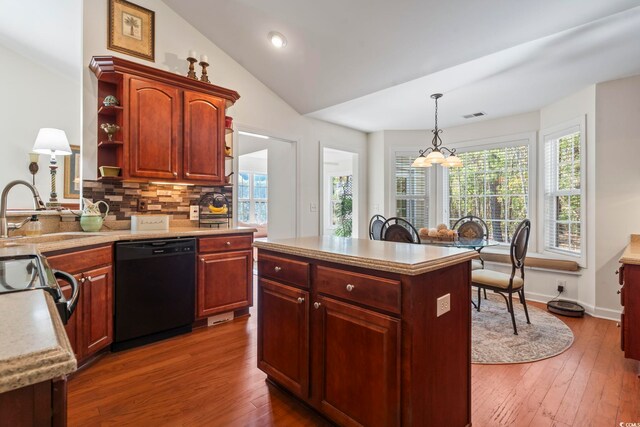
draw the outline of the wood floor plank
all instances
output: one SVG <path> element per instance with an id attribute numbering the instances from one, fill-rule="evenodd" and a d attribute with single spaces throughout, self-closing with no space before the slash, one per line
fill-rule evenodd
<path id="1" fill-rule="evenodd" d="M 256 317 L 254 308 L 251 316 L 136 349 L 106 355 L 91 366 L 75 374 L 69 382 L 68 415 L 69 426 L 236 426 L 328 426 L 332 425 L 316 413 L 287 394 L 267 384 L 263 373 L 257 369 L 256 336 Z M 472 365 L 472 420 L 474 427 L 506 425 L 512 426 L 543 425 L 570 426 L 617 426 L 621 422 L 640 422 L 640 380 L 637 376 L 640 364 L 636 361 L 626 360 L 619 348 L 619 331 L 614 322 L 588 317 L 581 319 L 562 318 L 574 332 L 575 340 L 571 348 L 558 356 L 537 362 L 517 365 Z"/>

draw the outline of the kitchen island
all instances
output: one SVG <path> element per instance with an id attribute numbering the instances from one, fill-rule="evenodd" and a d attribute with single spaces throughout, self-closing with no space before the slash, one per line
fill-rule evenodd
<path id="1" fill-rule="evenodd" d="M 339 425 L 394 426 L 463 426 L 471 424 L 470 378 L 471 370 L 470 261 L 478 255 L 470 250 L 336 237 L 309 237 L 253 243 L 258 249 L 258 367 L 268 375 L 268 380 L 289 391 Z"/>

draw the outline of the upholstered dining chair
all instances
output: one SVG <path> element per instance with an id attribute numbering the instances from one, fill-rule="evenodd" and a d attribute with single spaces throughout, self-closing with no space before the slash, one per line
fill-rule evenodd
<path id="1" fill-rule="evenodd" d="M 421 243 L 418 231 L 415 228 L 411 223 L 400 217 L 392 217 L 385 221 L 382 227 L 382 240 L 388 241 L 420 244 Z"/>
<path id="2" fill-rule="evenodd" d="M 386 220 L 384 216 L 377 214 L 371 217 L 369 225 L 369 236 L 371 240 L 382 240 L 383 226 Z"/>
<path id="3" fill-rule="evenodd" d="M 484 220 L 476 216 L 468 215 L 457 220 L 453 225 L 452 229 L 457 231 L 459 237 L 476 238 L 488 239 L 488 226 Z M 472 270 L 484 269 L 484 262 L 481 257 L 477 260 L 472 260 Z M 486 291 L 485 293 L 485 300 L 486 298 Z"/>
<path id="4" fill-rule="evenodd" d="M 530 323 L 524 292 L 524 265 L 526 257 L 531 228 L 531 220 L 525 219 L 517 226 L 512 239 L 510 247 L 510 255 L 512 266 L 511 275 L 485 269 L 476 270 L 472 271 L 472 286 L 477 287 L 478 293 L 477 310 L 480 311 L 481 300 L 480 289 L 490 290 L 501 295 L 505 300 L 509 312 L 511 316 L 513 326 L 514 334 L 518 335 L 515 319 L 513 301 L 513 294 L 517 293 L 523 306 L 528 324 Z M 519 277 L 515 274 L 519 270 Z"/>

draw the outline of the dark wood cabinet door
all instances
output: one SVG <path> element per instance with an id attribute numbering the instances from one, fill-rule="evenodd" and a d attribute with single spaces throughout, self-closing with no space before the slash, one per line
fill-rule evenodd
<path id="1" fill-rule="evenodd" d="M 265 279 L 260 279 L 258 289 L 258 367 L 279 383 L 297 395 L 304 398 L 309 397 L 309 292 Z"/>
<path id="2" fill-rule="evenodd" d="M 640 360 L 640 266 L 625 264 L 623 269 L 624 295 L 624 309 L 621 318 L 621 331 L 622 335 L 621 340 L 621 346 L 625 353 L 625 357 Z"/>
<path id="3" fill-rule="evenodd" d="M 197 317 L 203 317 L 249 307 L 253 304 L 252 285 L 252 250 L 239 251 L 199 255 L 198 270 Z"/>
<path id="4" fill-rule="evenodd" d="M 195 92 L 185 91 L 184 96 L 183 179 L 187 180 L 208 181 L 214 184 L 223 184 L 225 176 L 224 161 L 224 135 L 225 101 L 220 98 Z"/>
<path id="5" fill-rule="evenodd" d="M 129 78 L 129 119 L 125 126 L 129 125 L 129 164 L 128 173 L 129 177 L 152 178 L 167 180 L 177 180 L 180 173 L 179 169 L 180 131 L 181 107 L 180 91 L 175 87 L 137 78 Z"/>
<path id="6" fill-rule="evenodd" d="M 82 298 L 82 347 L 83 356 L 86 357 L 91 355 L 111 344 L 113 340 L 113 282 L 112 267 L 108 266 L 84 272 L 80 277 Z"/>
<path id="7" fill-rule="evenodd" d="M 400 401 L 400 320 L 391 317 L 322 296 L 318 296 L 314 301 L 312 312 L 314 327 L 314 365 L 317 369 L 314 373 L 314 398 L 321 411 L 341 425 L 392 426 L 400 425 L 401 406 Z"/>

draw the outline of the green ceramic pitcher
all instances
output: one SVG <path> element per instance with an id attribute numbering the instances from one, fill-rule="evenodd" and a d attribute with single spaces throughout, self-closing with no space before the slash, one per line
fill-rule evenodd
<path id="1" fill-rule="evenodd" d="M 99 232 L 102 226 L 104 219 L 109 211 L 109 207 L 107 203 L 101 200 L 94 203 L 87 199 L 84 199 L 84 208 L 80 220 L 81 229 L 86 232 Z M 99 207 L 100 204 L 105 204 L 106 209 L 105 213 L 101 213 Z"/>

